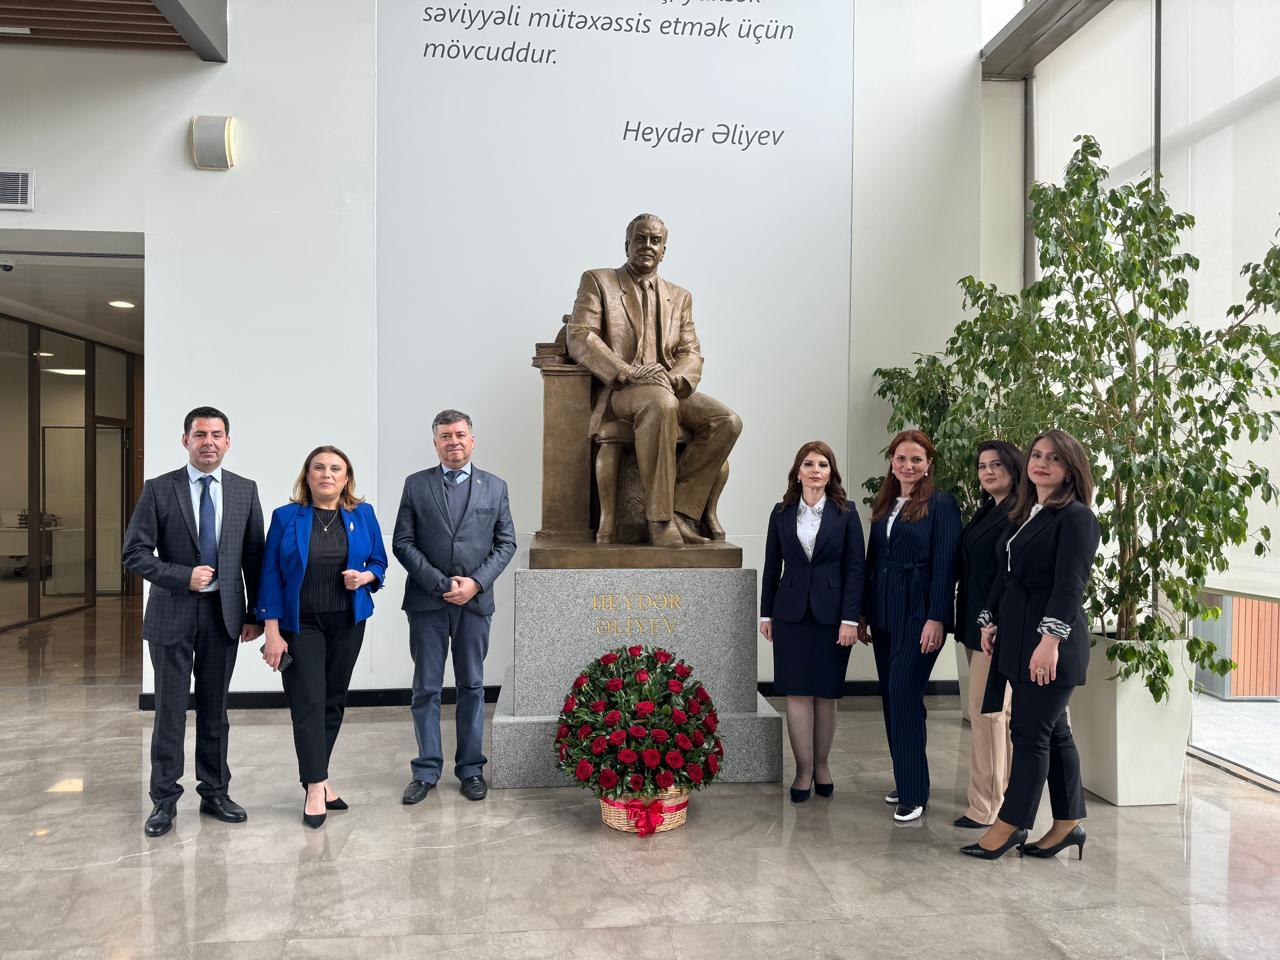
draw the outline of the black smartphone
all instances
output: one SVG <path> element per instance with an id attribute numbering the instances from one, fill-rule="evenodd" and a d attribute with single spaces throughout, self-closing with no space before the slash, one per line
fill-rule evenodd
<path id="1" fill-rule="evenodd" d="M 287 650 L 282 655 L 279 663 L 278 670 L 282 672 L 288 668 L 293 663 L 293 659 Z M 265 641 L 260 647 L 260 652 L 265 654 Z"/>

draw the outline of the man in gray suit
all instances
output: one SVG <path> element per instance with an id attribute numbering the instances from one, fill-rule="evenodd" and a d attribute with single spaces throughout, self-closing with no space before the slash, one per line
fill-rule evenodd
<path id="1" fill-rule="evenodd" d="M 482 773 L 486 758 L 482 752 L 484 712 L 483 660 L 487 653 L 490 623 L 495 608 L 492 590 L 496 580 L 515 554 L 516 542 L 505 481 L 470 464 L 474 441 L 471 418 L 458 410 L 446 410 L 437 415 L 431 427 L 440 464 L 407 477 L 393 534 L 393 553 L 408 572 L 403 604 L 409 621 L 411 652 L 415 664 L 411 708 L 419 754 L 411 763 L 412 779 L 401 796 L 405 804 L 418 804 L 436 784 L 444 766 L 440 726 L 440 702 L 446 656 L 451 642 L 457 694 L 455 774 L 461 782 L 460 792 L 469 800 L 483 800 L 488 790 Z"/>
<path id="2" fill-rule="evenodd" d="M 220 467 L 230 444 L 228 417 L 214 407 L 197 407 L 185 417 L 182 443 L 189 457 L 187 466 L 146 481 L 122 543 L 123 566 L 151 584 L 142 627 L 155 673 L 155 705 L 151 755 L 150 794 L 154 807 L 144 826 L 146 836 L 157 837 L 169 832 L 182 786 L 186 716 L 193 666 L 195 677 L 197 791 L 201 794 L 200 812 L 229 823 L 247 820 L 245 810 L 229 798 L 227 694 L 239 643 L 251 641 L 263 632 L 255 609 L 264 547 L 263 518 L 255 483 Z"/>

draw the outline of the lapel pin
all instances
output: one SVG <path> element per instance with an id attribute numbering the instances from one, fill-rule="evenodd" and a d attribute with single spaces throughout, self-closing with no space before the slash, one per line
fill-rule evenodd
<path id="1" fill-rule="evenodd" d="M 354 525 L 353 521 L 349 523 L 349 529 L 350 531 L 354 531 Z"/>

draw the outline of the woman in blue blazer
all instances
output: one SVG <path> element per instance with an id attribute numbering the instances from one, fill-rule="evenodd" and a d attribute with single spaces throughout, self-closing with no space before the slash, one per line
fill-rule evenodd
<path id="1" fill-rule="evenodd" d="M 323 824 L 327 810 L 348 808 L 328 782 L 328 764 L 343 718 L 350 679 L 361 648 L 366 621 L 373 611 L 371 593 L 382 586 L 388 560 L 374 509 L 355 495 L 354 473 L 349 458 L 336 447 L 325 445 L 310 452 L 296 481 L 291 501 L 273 512 L 264 554 L 259 599 L 259 615 L 265 625 L 264 661 L 281 672 L 285 695 L 291 712 L 300 777 L 306 793 L 303 822 L 314 828 Z M 291 662 L 280 663 L 287 652 Z"/>
<path id="2" fill-rule="evenodd" d="M 784 496 L 769 517 L 762 580 L 760 633 L 774 645 L 774 693 L 787 695 L 787 728 L 797 770 L 790 791 L 791 802 L 804 802 L 813 790 L 827 798 L 835 792 L 828 760 L 834 737 L 837 701 L 843 694 L 847 664 L 860 613 L 863 575 L 864 542 L 858 513 L 849 506 L 832 449 L 822 441 L 811 441 L 800 448 L 790 471 Z"/>
<path id="3" fill-rule="evenodd" d="M 931 472 L 935 447 L 921 431 L 907 430 L 895 435 L 888 448 L 889 470 L 873 503 L 863 612 L 866 620 L 859 625 L 860 640 L 873 644 L 887 735 L 892 758 L 895 787 L 884 800 L 895 807 L 894 820 L 904 822 L 920 818 L 929 800 L 929 774 L 926 756 L 926 711 L 923 699 L 929 678 L 954 612 L 955 572 L 961 529 L 959 507 L 948 493 L 935 489 Z"/>

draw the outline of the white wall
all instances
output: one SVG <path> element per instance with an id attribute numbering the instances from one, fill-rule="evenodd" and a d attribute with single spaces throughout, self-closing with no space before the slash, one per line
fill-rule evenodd
<path id="1" fill-rule="evenodd" d="M 981 42 L 980 3 L 914 0 L 908 3 L 858 2 L 855 7 L 854 91 L 853 257 L 848 456 L 845 460 L 846 488 L 857 489 L 868 475 L 885 473 L 885 405 L 874 397 L 874 368 L 910 364 L 915 353 L 940 350 L 962 312 L 957 280 L 979 271 L 982 117 L 978 52 Z M 874 665 L 869 648 L 856 649 L 850 667 L 850 678 L 874 678 Z M 934 670 L 934 679 L 955 678 L 955 664 L 948 645 Z"/>
<path id="2" fill-rule="evenodd" d="M 311 0 L 303 17 L 289 0 L 261 0 L 233 5 L 230 64 L 204 64 L 192 54 L 7 46 L 0 58 L 0 155 L 4 162 L 37 168 L 39 209 L 33 213 L 0 213 L 0 228 L 142 231 L 146 240 L 147 353 L 145 467 L 150 476 L 182 465 L 181 420 L 190 407 L 209 402 L 229 413 L 233 442 L 225 467 L 257 479 L 265 508 L 284 502 L 302 457 L 315 442 L 337 442 L 354 458 L 365 490 L 377 489 L 373 394 L 374 375 L 373 98 L 373 0 Z M 186 127 L 195 113 L 237 115 L 241 148 L 238 167 L 227 173 L 196 172 L 188 156 Z M 279 681 L 247 650 L 238 665 L 232 689 L 277 689 Z"/>
<path id="3" fill-rule="evenodd" d="M 147 246 L 147 473 L 153 475 L 181 464 L 180 418 L 195 403 L 213 403 L 227 409 L 234 429 L 227 467 L 258 479 L 266 508 L 284 501 L 301 456 L 316 442 L 337 442 L 352 456 L 366 494 L 388 488 L 379 471 L 375 410 L 374 129 L 374 0 L 313 0 L 305 18 L 286 0 L 235 5 L 228 65 L 204 64 L 191 55 L 8 47 L 0 61 L 0 157 L 38 170 L 40 210 L 32 214 L 0 213 L 3 227 L 143 231 Z M 851 490 L 882 467 L 884 407 L 873 399 L 872 368 L 909 362 L 912 352 L 938 349 L 959 316 L 958 277 L 979 271 L 983 113 L 977 56 L 982 37 L 980 0 L 914 0 L 892 3 L 863 1 L 854 6 L 853 250 L 846 437 L 833 437 Z M 739 485 L 760 488 L 758 510 L 745 503 L 731 530 L 750 567 L 761 564 L 763 519 L 802 431 L 803 404 L 797 401 L 797 433 L 781 456 L 766 448 L 735 464 Z M 192 113 L 235 114 L 240 123 L 241 164 L 223 175 L 193 170 L 186 154 L 186 125 Z M 405 631 L 391 592 L 383 598 L 353 684 L 369 687 L 379 659 L 401 656 Z M 759 358 L 731 356 L 728 335 L 701 331 L 719 395 L 733 389 L 729 363 L 754 364 Z M 523 449 L 528 423 L 487 421 L 478 424 L 477 462 L 508 442 Z M 276 689 L 278 683 L 247 650 L 233 680 L 233 689 Z M 571 289 L 529 315 L 529 342 L 542 338 L 572 295 Z M 619 253 L 590 244 L 591 257 L 575 256 L 562 283 L 572 286 L 574 270 Z M 796 318 L 781 316 L 753 335 L 795 336 Z M 425 423 L 421 432 L 396 439 L 429 458 Z M 873 677 L 869 654 L 857 652 L 849 676 Z M 517 527 L 526 538 L 537 526 L 536 509 L 524 508 Z M 507 479 L 532 485 L 539 469 L 535 461 Z M 388 533 L 396 504 L 375 503 Z M 491 657 L 487 680 L 498 683 L 505 661 Z M 529 368 L 515 395 L 526 398 L 537 372 Z M 950 657 L 944 655 L 934 676 L 954 676 Z M 495 621 L 494 651 L 510 643 Z M 770 677 L 767 652 L 761 644 L 761 678 Z M 697 277 L 673 274 L 698 295 Z"/>

